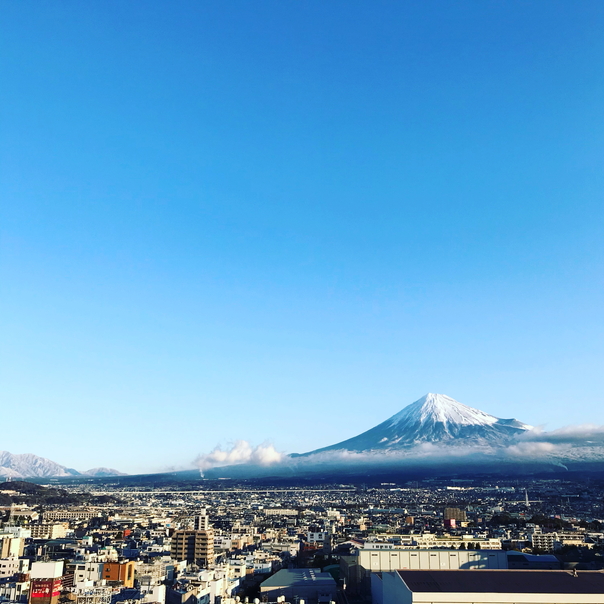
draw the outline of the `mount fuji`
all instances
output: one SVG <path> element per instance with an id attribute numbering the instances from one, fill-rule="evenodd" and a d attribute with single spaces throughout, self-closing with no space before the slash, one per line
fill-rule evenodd
<path id="1" fill-rule="evenodd" d="M 478 409 L 467 406 L 444 394 L 429 393 L 378 425 L 352 438 L 301 454 L 277 454 L 267 461 L 261 462 L 250 458 L 233 465 L 216 460 L 215 465 L 207 465 L 208 456 L 202 457 L 207 467 L 201 468 L 206 477 L 322 477 L 363 477 L 415 475 L 499 474 L 504 473 L 511 475 L 574 470 L 604 472 L 604 426 L 572 426 L 547 432 L 514 419 L 502 419 Z"/>
<path id="2" fill-rule="evenodd" d="M 385 452 L 406 449 L 425 443 L 504 446 L 512 442 L 519 435 L 534 428 L 515 419 L 501 419 L 474 408 L 465 405 L 443 394 L 429 393 L 380 424 L 359 435 L 336 444 L 309 452 L 305 456 L 331 451 L 341 450 L 355 452 L 381 451 Z"/>

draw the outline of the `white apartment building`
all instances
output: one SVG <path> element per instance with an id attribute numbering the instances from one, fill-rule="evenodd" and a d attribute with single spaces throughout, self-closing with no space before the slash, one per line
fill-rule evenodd
<path id="1" fill-rule="evenodd" d="M 76 598 L 75 604 L 111 604 L 112 595 L 115 593 L 116 589 L 108 586 L 94 586 L 92 587 L 84 587 L 74 588 L 71 592 Z"/>
<path id="2" fill-rule="evenodd" d="M 531 536 L 531 542 L 533 547 L 547 552 L 553 552 L 559 541 L 557 532 L 543 533 L 539 527 L 536 527 Z"/>
<path id="3" fill-rule="evenodd" d="M 57 520 L 87 520 L 102 516 L 102 512 L 89 509 L 75 509 L 71 508 L 68 510 L 57 510 L 47 511 L 43 513 L 43 518 L 45 522 Z"/>
<path id="4" fill-rule="evenodd" d="M 217 598 L 221 601 L 226 598 L 231 598 L 235 593 L 239 585 L 239 579 L 234 578 L 228 565 L 221 565 L 213 569 L 208 569 L 197 572 L 183 572 L 178 579 L 178 588 L 167 590 L 166 604 L 185 604 L 190 600 L 196 604 L 216 604 Z"/>
<path id="5" fill-rule="evenodd" d="M 7 533 L 3 534 L 0 534 L 0 557 L 19 557 L 23 555 L 24 543 L 25 542 L 24 538 L 16 537 L 11 533 Z"/>
<path id="6" fill-rule="evenodd" d="M 9 557 L 0 559 L 0 578 L 8 578 L 12 577 L 16 574 L 21 573 L 27 574 L 29 570 L 30 564 L 29 559 L 14 557 Z"/>
<path id="7" fill-rule="evenodd" d="M 299 516 L 299 511 L 294 509 L 282 508 L 268 508 L 263 510 L 264 514 L 268 516 Z"/>
<path id="8" fill-rule="evenodd" d="M 62 523 L 50 523 L 34 524 L 30 526 L 31 533 L 31 537 L 35 539 L 57 539 L 66 537 L 67 533 L 69 530 L 69 524 L 66 522 Z"/>
<path id="9" fill-rule="evenodd" d="M 322 545 L 324 542 L 329 540 L 329 533 L 325 531 L 308 531 L 307 533 L 306 540 L 309 544 L 314 545 Z"/>
<path id="10" fill-rule="evenodd" d="M 86 561 L 71 563 L 67 567 L 67 571 L 73 571 L 73 584 L 75 589 L 82 589 L 89 588 L 102 581 L 103 564 L 98 562 Z"/>
<path id="11" fill-rule="evenodd" d="M 501 549 L 501 540 L 497 538 L 486 538 L 482 536 L 467 535 L 459 536 L 440 536 L 428 533 L 424 533 L 421 535 L 416 535 L 412 537 L 417 547 L 421 549 L 440 548 L 453 548 L 458 549 L 463 545 L 464 549 L 470 547 L 474 549 Z"/>

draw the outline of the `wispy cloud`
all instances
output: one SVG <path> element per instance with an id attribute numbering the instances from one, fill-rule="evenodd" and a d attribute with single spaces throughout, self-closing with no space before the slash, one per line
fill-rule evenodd
<path id="1" fill-rule="evenodd" d="M 527 441 L 557 443 L 564 443 L 580 445 L 585 445 L 598 443 L 604 443 L 604 426 L 600 426 L 591 424 L 568 426 L 548 432 L 538 428 L 532 430 L 522 434 L 518 438 L 519 441 Z"/>

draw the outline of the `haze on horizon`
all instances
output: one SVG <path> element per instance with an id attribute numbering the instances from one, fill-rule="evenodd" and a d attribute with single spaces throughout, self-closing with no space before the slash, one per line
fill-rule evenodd
<path id="1" fill-rule="evenodd" d="M 0 3 L 0 89 L 3 108 L 0 129 L 0 394 L 8 427 L 1 448 L 14 453 L 34 453 L 80 470 L 103 465 L 131 473 L 189 466 L 198 454 L 241 440 L 291 453 L 309 451 L 350 438 L 387 419 L 427 392 L 443 393 L 490 414 L 553 430 L 571 424 L 604 424 L 604 231 L 604 120 L 604 6 L 600 1 L 504 2 L 204 2 L 38 2 Z"/>

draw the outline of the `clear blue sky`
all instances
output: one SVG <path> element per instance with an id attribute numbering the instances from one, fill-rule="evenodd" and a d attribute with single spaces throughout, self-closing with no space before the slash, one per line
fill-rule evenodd
<path id="1" fill-rule="evenodd" d="M 0 1 L 0 9 L 0 393 L 5 421 L 0 449 L 39 454 L 80 470 L 101 464 L 132 472 L 187 465 L 198 453 L 240 438 L 297 453 L 333 443 L 377 424 L 429 391 L 443 393 L 496 415 L 554 428 L 573 423 L 604 423 L 604 2 L 592 1 L 359 2 L 355 1 Z"/>

